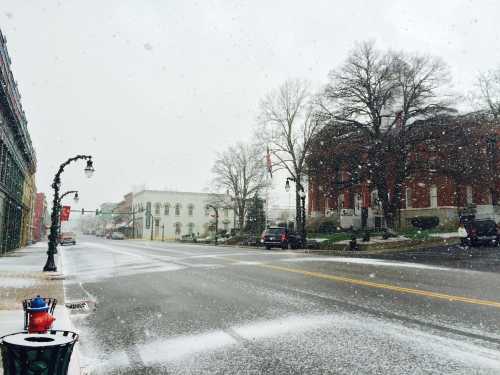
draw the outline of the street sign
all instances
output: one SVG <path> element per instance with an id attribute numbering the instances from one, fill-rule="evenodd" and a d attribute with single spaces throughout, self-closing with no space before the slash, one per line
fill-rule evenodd
<path id="1" fill-rule="evenodd" d="M 60 220 L 63 221 L 68 221 L 69 219 L 71 208 L 70 206 L 63 206 L 61 210 L 60 216 Z"/>

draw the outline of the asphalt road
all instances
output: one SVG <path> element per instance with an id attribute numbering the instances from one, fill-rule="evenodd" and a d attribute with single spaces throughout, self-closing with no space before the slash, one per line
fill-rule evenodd
<path id="1" fill-rule="evenodd" d="M 81 362 L 91 374 L 416 374 L 500 374 L 500 279 L 498 273 L 399 261 L 352 258 L 320 257 L 298 251 L 264 250 L 138 241 L 118 241 L 82 237 L 77 245 L 62 248 L 66 299 L 72 301 L 90 301 L 91 308 L 72 312 L 72 322 L 81 333 Z"/>

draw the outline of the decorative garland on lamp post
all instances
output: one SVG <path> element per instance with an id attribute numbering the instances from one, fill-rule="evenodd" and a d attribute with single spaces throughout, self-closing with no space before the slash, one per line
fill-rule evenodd
<path id="1" fill-rule="evenodd" d="M 92 159 L 92 156 L 88 155 L 77 155 L 76 157 L 70 158 L 60 165 L 59 169 L 54 178 L 51 186 L 54 191 L 51 219 L 51 223 L 47 255 L 48 255 L 46 263 L 43 269 L 44 272 L 57 272 L 57 268 L 54 259 L 54 254 L 57 254 L 57 239 L 59 215 L 59 206 L 60 200 L 59 193 L 61 181 L 60 177 L 66 166 L 73 162 L 81 159 L 83 160 L 87 160 L 87 164 L 84 170 L 87 177 L 90 178 L 94 171 Z"/>

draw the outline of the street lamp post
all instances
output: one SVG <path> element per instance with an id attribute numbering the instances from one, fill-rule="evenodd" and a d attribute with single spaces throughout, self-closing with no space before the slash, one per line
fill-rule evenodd
<path id="1" fill-rule="evenodd" d="M 61 181 L 61 176 L 66 166 L 75 161 L 82 159 L 87 160 L 87 164 L 84 170 L 86 176 L 90 178 L 94 171 L 92 159 L 92 156 L 88 155 L 77 155 L 76 157 L 70 158 L 60 165 L 59 169 L 54 178 L 51 186 L 54 190 L 53 203 L 51 217 L 51 223 L 47 255 L 48 255 L 46 263 L 43 269 L 44 272 L 56 272 L 57 268 L 54 260 L 54 256 L 57 252 L 57 240 L 59 208 L 59 192 Z"/>
<path id="2" fill-rule="evenodd" d="M 211 208 L 214 210 L 215 214 L 215 236 L 214 240 L 216 246 L 217 244 L 218 224 L 218 220 L 219 216 L 218 209 L 216 206 L 209 204 L 206 205 L 207 209 L 210 208 Z"/>
<path id="3" fill-rule="evenodd" d="M 150 235 L 150 240 L 153 241 L 154 222 L 154 218 L 153 214 L 149 212 L 149 213 L 147 212 L 145 213 L 150 215 L 150 224 L 151 228 Z"/>
<path id="4" fill-rule="evenodd" d="M 301 183 L 294 178 L 292 177 L 287 177 L 285 185 L 285 189 L 288 193 L 290 190 L 290 181 L 292 181 L 296 183 L 299 188 L 299 194 L 301 203 L 300 212 L 300 216 L 299 218 L 301 222 L 301 233 L 303 240 L 305 246 L 306 243 L 306 235 L 307 237 L 306 228 L 306 220 L 305 203 L 305 199 L 306 195 L 305 190 Z"/>
<path id="5" fill-rule="evenodd" d="M 497 137 L 495 133 L 488 138 L 487 143 L 488 150 L 489 156 L 489 162 L 490 172 L 492 177 L 491 186 L 491 199 L 493 207 L 497 204 L 498 198 L 496 189 L 497 167 Z"/>
<path id="6" fill-rule="evenodd" d="M 61 207 L 62 209 L 61 203 L 64 197 L 70 194 L 74 193 L 74 195 L 73 199 L 76 204 L 79 200 L 78 191 L 74 190 L 69 190 L 71 191 L 67 191 L 60 196 L 58 206 L 58 212 L 59 210 L 58 217 L 59 222 L 58 229 L 58 238 L 60 238 L 62 223 L 60 219 L 60 213 Z"/>

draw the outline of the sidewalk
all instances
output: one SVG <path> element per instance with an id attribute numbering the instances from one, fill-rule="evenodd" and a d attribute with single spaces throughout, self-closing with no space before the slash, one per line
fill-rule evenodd
<path id="1" fill-rule="evenodd" d="M 44 297 L 55 297 L 58 302 L 54 312 L 56 320 L 53 325 L 54 329 L 74 330 L 69 319 L 69 314 L 64 305 L 64 294 L 63 281 L 52 279 L 55 273 L 47 273 L 41 272 L 46 260 L 47 242 L 42 242 L 28 247 L 13 251 L 4 257 L 0 257 L 0 337 L 7 334 L 22 331 L 24 323 L 24 314 L 22 308 L 22 300 L 40 295 Z M 74 349 L 68 373 L 72 375 L 80 374 L 78 350 L 78 343 Z M 62 271 L 61 258 L 56 254 L 56 262 L 59 272 Z M 0 366 L 0 375 L 4 372 Z"/>

